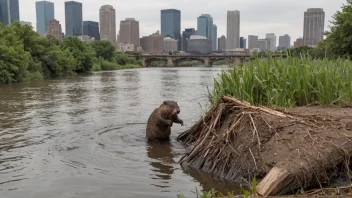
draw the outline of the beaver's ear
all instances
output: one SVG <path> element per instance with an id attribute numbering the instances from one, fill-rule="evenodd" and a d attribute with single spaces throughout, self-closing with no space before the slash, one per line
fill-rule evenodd
<path id="1" fill-rule="evenodd" d="M 167 105 L 167 102 L 165 101 L 162 103 L 165 105 Z"/>

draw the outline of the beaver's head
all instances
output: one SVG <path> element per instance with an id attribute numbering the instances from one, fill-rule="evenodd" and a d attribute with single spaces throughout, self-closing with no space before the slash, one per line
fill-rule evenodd
<path id="1" fill-rule="evenodd" d="M 168 114 L 172 116 L 175 116 L 180 113 L 180 109 L 177 103 L 178 102 L 172 101 L 164 101 L 162 105 L 160 106 L 160 110 L 161 108 L 163 112 Z"/>

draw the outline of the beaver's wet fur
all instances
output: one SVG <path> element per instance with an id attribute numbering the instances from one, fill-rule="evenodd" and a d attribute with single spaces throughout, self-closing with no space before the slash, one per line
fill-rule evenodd
<path id="1" fill-rule="evenodd" d="M 150 116 L 147 123 L 146 134 L 148 141 L 155 141 L 153 140 L 161 141 L 165 141 L 170 140 L 171 128 L 173 124 L 173 123 L 177 123 L 181 124 L 182 127 L 183 125 L 183 121 L 177 116 L 180 112 L 180 109 L 176 101 L 164 101 L 160 106 L 159 108 L 155 109 L 153 113 Z"/>

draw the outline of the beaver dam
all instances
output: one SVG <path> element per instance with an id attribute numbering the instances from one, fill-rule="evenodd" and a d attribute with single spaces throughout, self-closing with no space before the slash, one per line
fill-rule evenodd
<path id="1" fill-rule="evenodd" d="M 350 157 L 352 153 L 352 109 L 348 107 L 301 107 L 283 111 L 278 111 L 263 107 L 253 106 L 246 102 L 230 97 L 225 96 L 199 121 L 190 129 L 181 134 L 177 139 L 190 148 L 188 153 L 181 160 L 182 165 L 190 166 L 223 178 L 235 181 L 242 181 L 242 178 L 250 179 L 254 177 L 261 179 L 257 187 L 257 193 L 262 196 L 279 195 L 294 193 L 297 189 L 328 186 L 334 177 L 342 177 L 349 181 L 351 176 L 350 165 Z"/>

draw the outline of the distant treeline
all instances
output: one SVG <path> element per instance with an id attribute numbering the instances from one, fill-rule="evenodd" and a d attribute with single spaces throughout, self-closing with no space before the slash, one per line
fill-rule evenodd
<path id="1" fill-rule="evenodd" d="M 100 70 L 108 70 L 125 68 L 130 67 L 137 67 L 141 65 L 141 62 L 129 57 L 123 53 L 116 52 L 115 47 L 108 41 L 95 41 L 91 43 L 85 43 L 75 37 L 65 37 L 62 42 L 52 36 L 43 37 L 36 33 L 29 25 L 22 25 L 18 22 L 11 25 L 4 25 L 0 23 L 0 83 L 4 83 L 19 82 L 25 80 L 65 76 L 73 75 L 77 73 L 82 73 Z"/>

